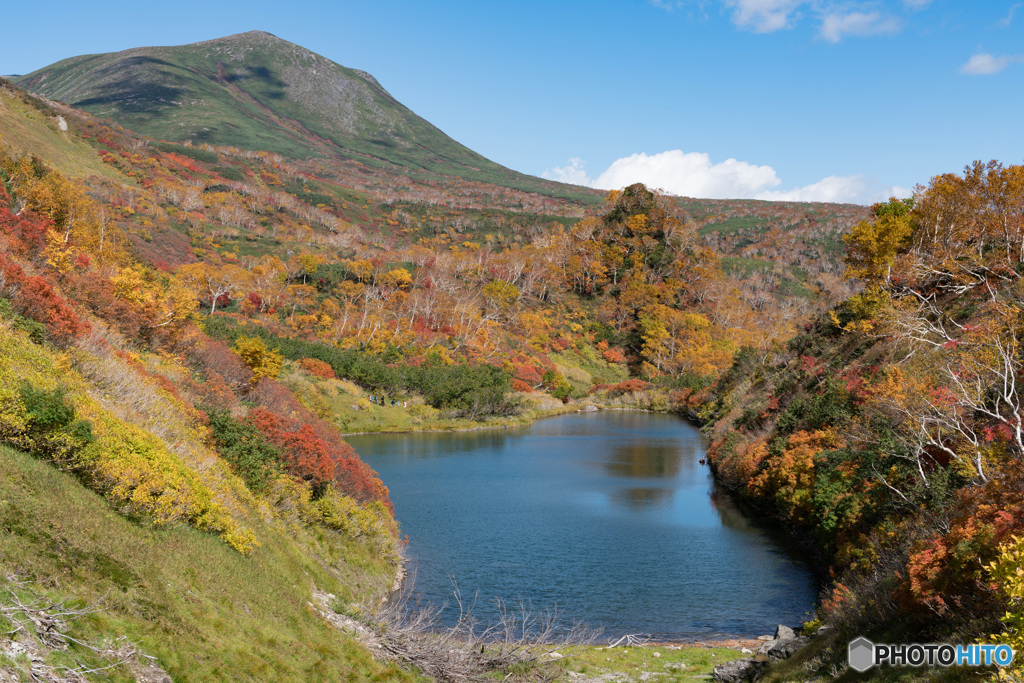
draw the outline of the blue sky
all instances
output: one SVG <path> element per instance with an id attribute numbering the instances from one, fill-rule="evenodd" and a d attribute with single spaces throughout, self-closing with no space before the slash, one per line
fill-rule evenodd
<path id="1" fill-rule="evenodd" d="M 348 66 L 369 71 L 398 99 L 461 143 L 518 171 L 603 187 L 620 186 L 637 180 L 683 195 L 871 202 L 909 189 L 938 173 L 957 172 L 974 159 L 1022 163 L 1024 154 L 1024 0 L 612 0 L 487 3 L 463 1 L 287 2 L 181 0 L 173 3 L 104 2 L 103 6 L 57 1 L 14 4 L 5 10 L 5 35 L 0 47 L 0 73 L 26 73 L 65 57 L 149 45 L 185 44 L 255 29 L 268 31 Z"/>

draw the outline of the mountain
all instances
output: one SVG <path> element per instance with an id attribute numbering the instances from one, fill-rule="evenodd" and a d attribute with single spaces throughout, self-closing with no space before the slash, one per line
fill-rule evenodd
<path id="1" fill-rule="evenodd" d="M 142 47 L 111 53 L 73 57 L 11 80 L 47 98 L 58 100 L 147 136 L 177 142 L 203 143 L 275 152 L 291 158 L 354 159 L 373 167 L 399 167 L 413 174 L 426 171 L 535 191 L 542 187 L 546 194 L 565 194 L 571 187 L 514 172 L 463 146 L 400 103 L 367 72 L 347 68 L 302 47 L 260 30 L 175 47 Z"/>

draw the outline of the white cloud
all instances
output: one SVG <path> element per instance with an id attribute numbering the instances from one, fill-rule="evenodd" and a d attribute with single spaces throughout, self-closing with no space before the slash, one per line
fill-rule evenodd
<path id="1" fill-rule="evenodd" d="M 542 175 L 546 178 L 603 189 L 618 189 L 637 182 L 676 195 L 700 198 L 734 199 L 757 199 L 781 201 L 842 202 L 866 204 L 884 200 L 891 196 L 910 196 L 911 191 L 897 187 L 885 187 L 863 176 L 831 176 L 812 184 L 787 190 L 776 189 L 783 183 L 771 166 L 730 159 L 715 164 L 706 153 L 672 150 L 652 155 L 638 153 L 617 160 L 595 179 L 589 178 L 583 168 L 583 162 L 576 158 L 570 159 L 568 166 L 546 170 Z"/>
<path id="2" fill-rule="evenodd" d="M 844 35 L 852 35 L 859 36 L 896 33 L 900 28 L 900 23 L 898 19 L 881 15 L 879 12 L 850 12 L 845 14 L 833 13 L 824 16 L 819 35 L 824 39 L 833 43 L 839 43 Z"/>
<path id="3" fill-rule="evenodd" d="M 592 186 L 602 189 L 616 189 L 638 182 L 675 194 L 698 197 L 719 198 L 743 196 L 749 197 L 765 189 L 777 186 L 780 182 L 771 166 L 759 166 L 732 159 L 713 165 L 708 154 L 673 150 L 651 155 L 640 153 L 619 159 L 593 181 Z"/>
<path id="4" fill-rule="evenodd" d="M 722 0 L 726 6 L 733 9 L 732 20 L 738 27 L 747 28 L 759 33 L 768 33 L 791 27 L 791 21 L 799 8 L 805 2 L 801 0 Z"/>
<path id="5" fill-rule="evenodd" d="M 1013 21 L 1015 13 L 1023 4 L 1018 2 L 1011 6 L 1008 13 L 1004 18 L 997 22 L 997 26 L 1001 27 L 1006 28 L 1010 27 Z"/>
<path id="6" fill-rule="evenodd" d="M 874 194 L 863 176 L 829 176 L 820 181 L 806 186 L 784 191 L 768 191 L 760 193 L 753 198 L 766 200 L 783 201 L 844 202 L 863 203 L 866 198 Z"/>
<path id="7" fill-rule="evenodd" d="M 586 186 L 591 186 L 592 180 L 583 169 L 584 164 L 581 159 L 573 157 L 569 159 L 568 165 L 563 167 L 555 167 L 544 171 L 541 175 L 544 178 L 564 183 Z"/>
<path id="8" fill-rule="evenodd" d="M 960 69 L 960 73 L 971 75 L 988 75 L 997 73 L 1003 70 L 1012 64 L 1016 62 L 1024 61 L 1024 56 L 1018 55 L 1006 55 L 997 57 L 987 53 L 979 53 L 971 57 Z"/>
<path id="9" fill-rule="evenodd" d="M 731 11 L 731 20 L 738 28 L 760 33 L 770 33 L 795 27 L 805 13 L 819 21 L 819 36 L 830 42 L 839 42 L 843 36 L 860 36 L 897 33 L 903 26 L 898 16 L 901 12 L 923 10 L 935 0 L 824 0 L 718 0 L 722 7 Z M 711 0 L 649 0 L 654 6 L 670 11 L 697 4 L 702 8 Z"/>

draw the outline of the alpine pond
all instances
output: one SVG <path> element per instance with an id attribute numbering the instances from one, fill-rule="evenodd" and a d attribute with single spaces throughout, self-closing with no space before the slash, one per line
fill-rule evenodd
<path id="1" fill-rule="evenodd" d="M 475 599 L 475 614 L 484 621 L 495 618 L 495 597 L 516 605 L 521 599 L 539 614 L 556 609 L 562 622 L 581 621 L 603 628 L 606 635 L 643 634 L 661 640 L 687 640 L 725 635 L 748 636 L 772 631 L 778 622 L 795 625 L 808 619 L 818 589 L 813 574 L 772 532 L 743 515 L 716 486 L 707 469 L 699 464 L 705 448 L 700 431 L 674 416 L 647 413 L 603 412 L 549 418 L 520 429 L 443 433 L 353 435 L 347 440 L 389 486 L 403 534 L 409 537 L 408 553 L 417 593 L 429 602 L 449 605 L 444 614 L 450 622 L 459 616 L 453 598 L 456 583 L 464 601 Z"/>

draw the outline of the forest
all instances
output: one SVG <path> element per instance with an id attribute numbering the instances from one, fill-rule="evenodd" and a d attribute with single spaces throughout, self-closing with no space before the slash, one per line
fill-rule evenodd
<path id="1" fill-rule="evenodd" d="M 1024 584 L 1021 580 L 1024 432 L 1021 422 L 1024 242 L 1024 167 L 979 162 L 876 206 L 694 200 L 661 194 L 638 184 L 585 199 L 544 195 L 441 175 L 416 180 L 355 162 L 332 164 L 228 147 L 184 145 L 140 137 L 112 123 L 0 84 L 1 115 L 28 121 L 21 133 L 0 133 L 0 432 L 4 443 L 73 475 L 121 514 L 161 529 L 183 525 L 213 536 L 241 557 L 276 543 L 267 523 L 302 530 L 334 562 L 394 571 L 401 543 L 386 487 L 343 439 L 344 432 L 502 425 L 590 405 L 672 411 L 701 422 L 712 441 L 707 457 L 718 479 L 755 510 L 791 525 L 828 576 L 828 593 L 804 631 L 830 627 L 829 645 L 812 664 L 823 675 L 844 662 L 846 642 L 860 634 L 916 640 L 997 641 L 1023 646 Z M 355 538 L 362 561 L 341 549 Z"/>

